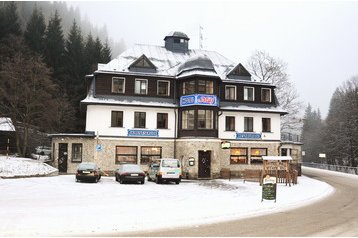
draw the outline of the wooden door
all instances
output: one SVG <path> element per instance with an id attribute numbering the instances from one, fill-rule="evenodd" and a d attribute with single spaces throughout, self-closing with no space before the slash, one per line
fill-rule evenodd
<path id="1" fill-rule="evenodd" d="M 211 151 L 199 151 L 199 157 L 198 155 L 199 160 L 198 165 L 198 178 L 211 178 Z"/>
<path id="2" fill-rule="evenodd" d="M 66 143 L 59 143 L 59 147 L 58 162 L 58 166 L 59 172 L 66 173 L 67 171 L 68 152 L 68 144 Z"/>

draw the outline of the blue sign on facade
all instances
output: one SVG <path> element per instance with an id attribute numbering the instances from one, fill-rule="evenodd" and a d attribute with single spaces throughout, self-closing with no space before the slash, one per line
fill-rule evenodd
<path id="1" fill-rule="evenodd" d="M 96 150 L 98 151 L 102 151 L 102 145 L 98 144 L 96 146 Z"/>
<path id="2" fill-rule="evenodd" d="M 132 130 L 128 129 L 128 136 L 139 137 L 159 137 L 159 130 Z"/>
<path id="3" fill-rule="evenodd" d="M 250 140 L 261 139 L 261 134 L 259 133 L 236 133 L 236 139 L 241 140 Z"/>
<path id="4" fill-rule="evenodd" d="M 198 105 L 215 106 L 219 106 L 219 102 L 217 96 L 215 95 L 197 94 L 193 94 L 195 95 L 189 95 L 181 96 L 180 101 L 180 105 L 181 107 L 188 106 Z"/>

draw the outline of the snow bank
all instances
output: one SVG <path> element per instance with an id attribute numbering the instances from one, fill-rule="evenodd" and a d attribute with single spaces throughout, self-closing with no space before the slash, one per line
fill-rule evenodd
<path id="1" fill-rule="evenodd" d="M 261 202 L 261 188 L 258 183 L 249 182 L 243 183 L 242 179 L 224 180 L 194 181 L 183 181 L 180 185 L 170 184 L 159 185 L 152 182 L 147 182 L 143 185 L 135 184 L 120 184 L 111 177 L 102 177 L 99 183 L 75 183 L 75 175 L 64 175 L 62 176 L 8 180 L 0 180 L 1 199 L 0 208 L 0 236 L 89 236 L 141 231 L 213 223 L 277 212 L 302 206 L 319 200 L 332 193 L 334 189 L 326 183 L 303 176 L 298 178 L 298 184 L 290 187 L 279 183 L 277 190 L 277 202 L 269 201 Z"/>
<path id="2" fill-rule="evenodd" d="M 5 156 L 0 156 L 0 177 L 7 178 L 13 177 L 32 176 L 37 176 L 50 174 L 55 172 L 59 170 L 54 168 L 49 165 L 42 162 L 26 158 L 14 157 L 9 156 L 8 158 Z"/>

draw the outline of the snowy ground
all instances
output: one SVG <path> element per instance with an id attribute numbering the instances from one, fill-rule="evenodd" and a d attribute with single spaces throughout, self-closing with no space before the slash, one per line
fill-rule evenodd
<path id="1" fill-rule="evenodd" d="M 0 156 L 0 178 L 3 177 L 9 177 L 30 176 L 34 176 L 45 175 L 50 174 L 57 171 L 58 170 L 44 163 L 32 159 L 24 158 L 13 157 L 9 156 L 8 158 L 5 156 Z"/>
<path id="2" fill-rule="evenodd" d="M 170 184 L 158 185 L 152 182 L 147 182 L 143 185 L 137 184 L 120 184 L 114 181 L 114 177 L 103 177 L 99 183 L 76 183 L 73 175 L 62 175 L 64 176 L 15 179 L 0 179 L 0 236 L 68 236 L 105 234 L 163 228 L 178 226 L 195 225 L 235 219 L 281 211 L 308 204 L 332 193 L 334 189 L 328 184 L 305 177 L 298 177 L 299 184 L 291 187 L 279 184 L 277 191 L 277 203 L 270 201 L 261 202 L 261 188 L 258 183 L 248 182 L 244 183 L 241 179 L 230 180 L 192 181 L 183 181 L 180 185 Z"/>

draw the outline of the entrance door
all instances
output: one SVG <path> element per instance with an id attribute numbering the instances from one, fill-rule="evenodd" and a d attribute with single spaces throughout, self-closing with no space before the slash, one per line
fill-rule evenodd
<path id="1" fill-rule="evenodd" d="M 59 143 L 59 147 L 58 162 L 58 166 L 59 172 L 67 173 L 67 169 L 68 151 L 68 144 L 66 143 Z"/>
<path id="2" fill-rule="evenodd" d="M 198 167 L 198 177 L 201 178 L 210 178 L 211 176 L 211 151 L 199 151 L 199 157 L 198 155 L 199 160 Z"/>

